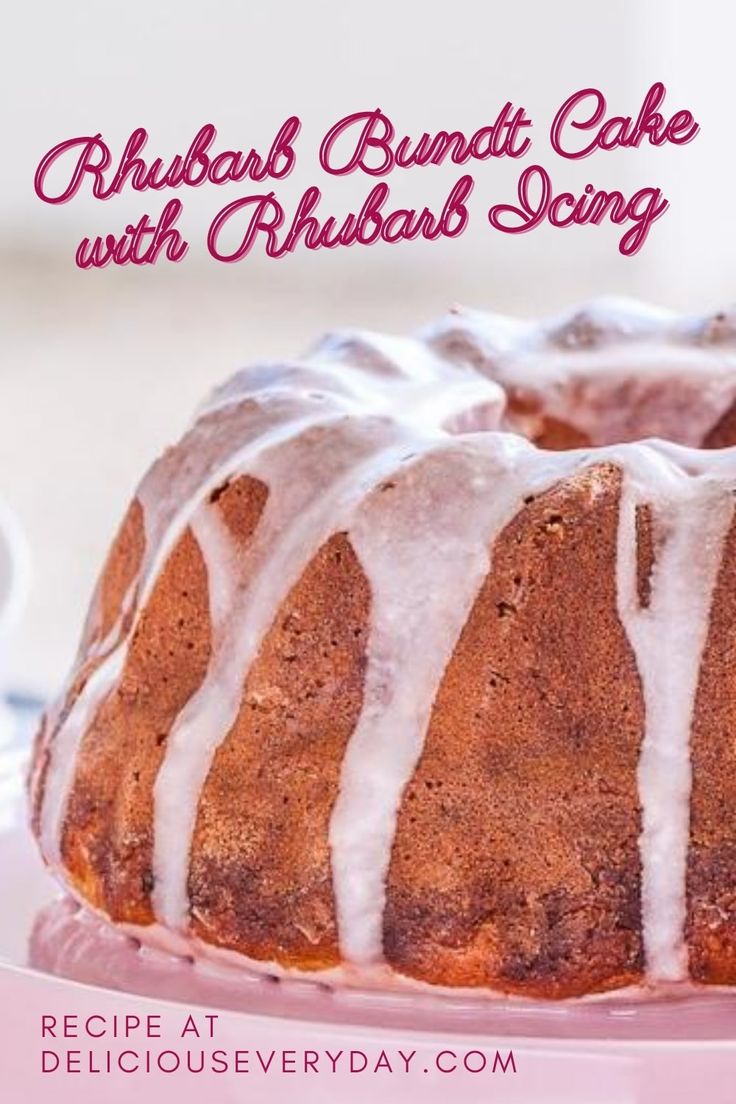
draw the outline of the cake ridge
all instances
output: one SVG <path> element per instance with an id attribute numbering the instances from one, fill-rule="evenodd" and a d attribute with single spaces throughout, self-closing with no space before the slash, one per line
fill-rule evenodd
<path id="1" fill-rule="evenodd" d="M 495 434 L 490 448 L 481 450 L 477 440 L 465 450 L 449 444 L 443 454 L 444 471 L 466 451 L 466 460 L 477 464 L 467 472 L 459 504 L 448 495 L 425 505 L 423 523 L 432 522 L 432 540 L 417 540 L 413 555 L 407 519 L 392 520 L 400 535 L 399 548 L 386 548 L 373 536 L 376 526 L 364 520 L 349 531 L 371 585 L 373 600 L 365 705 L 343 759 L 340 790 L 331 816 L 330 839 L 341 946 L 346 960 L 363 965 L 382 961 L 384 892 L 400 800 L 419 760 L 437 688 L 491 563 L 494 538 L 527 494 L 535 494 L 549 485 L 549 474 L 537 453 L 521 448 L 508 449 Z M 542 468 L 540 479 L 515 470 L 514 460 L 524 453 L 529 466 Z M 426 607 L 437 592 L 443 617 L 424 621 Z M 409 563 L 397 568 L 400 547 Z M 417 653 L 415 637 L 423 636 L 423 648 Z M 396 624 L 397 610 L 403 612 L 401 627 Z M 415 505 L 409 493 L 407 512 Z M 415 699 L 417 682 L 423 694 Z"/>
<path id="2" fill-rule="evenodd" d="M 641 447 L 626 471 L 620 505 L 619 539 L 616 569 L 619 616 L 634 651 L 644 698 L 646 721 L 638 768 L 638 782 L 642 812 L 640 847 L 642 862 L 642 927 L 647 977 L 653 981 L 677 981 L 688 977 L 688 956 L 685 941 L 687 851 L 689 838 L 689 800 L 691 783 L 690 734 L 702 654 L 707 635 L 711 601 L 725 537 L 733 519 L 733 489 L 715 481 L 703 491 L 703 482 L 713 477 L 687 475 L 666 459 L 662 465 L 655 447 Z M 642 606 L 636 591 L 636 507 L 650 509 L 658 546 L 647 605 Z M 736 466 L 727 483 L 736 478 Z"/>
<path id="3" fill-rule="evenodd" d="M 212 665 L 203 685 L 174 723 L 156 785 L 154 876 L 157 887 L 153 897 L 158 918 L 176 930 L 185 930 L 188 913 L 187 864 L 199 796 L 217 747 L 225 739 L 236 718 L 244 682 L 261 643 L 287 595 L 321 545 L 340 527 L 340 511 L 344 501 L 361 492 L 366 474 L 376 483 L 395 469 L 406 443 L 386 435 L 385 428 L 377 451 L 365 448 L 349 455 L 347 469 L 337 466 L 330 480 L 323 474 L 318 485 L 305 491 L 298 514 L 295 509 L 293 479 L 285 502 L 278 502 L 280 483 L 282 500 L 289 473 L 276 469 L 276 478 L 270 478 L 269 451 L 261 453 L 244 474 L 263 480 L 270 494 L 254 537 L 254 562 L 234 574 L 230 584 L 231 597 L 222 611 L 224 617 L 211 616 L 215 631 L 214 651 L 221 661 Z M 192 522 L 211 580 L 229 571 L 221 556 L 217 524 L 206 519 L 209 509 L 204 503 Z M 171 767 L 177 751 L 186 756 L 184 771 Z M 336 442 L 325 435 L 321 451 L 333 450 Z M 210 730 L 211 712 L 218 716 L 215 731 Z M 246 575 L 258 573 L 255 582 L 248 585 Z"/>

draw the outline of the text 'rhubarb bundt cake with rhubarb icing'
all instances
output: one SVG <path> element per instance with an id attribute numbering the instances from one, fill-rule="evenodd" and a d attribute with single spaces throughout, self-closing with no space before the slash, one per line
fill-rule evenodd
<path id="1" fill-rule="evenodd" d="M 633 304 L 605 301 L 539 326 L 460 310 L 412 339 L 349 332 L 330 336 L 302 361 L 248 368 L 213 395 L 181 442 L 154 464 L 136 493 L 102 572 L 69 684 L 38 735 L 30 782 L 33 823 L 46 863 L 82 902 L 145 940 L 202 955 L 219 953 L 248 967 L 360 985 L 416 985 L 561 998 L 634 987 L 644 992 L 701 984 L 736 985 L 736 393 L 736 316 L 684 319 Z"/>

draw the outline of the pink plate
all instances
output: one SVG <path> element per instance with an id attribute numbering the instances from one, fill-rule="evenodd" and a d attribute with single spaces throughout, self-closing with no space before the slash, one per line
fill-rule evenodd
<path id="1" fill-rule="evenodd" d="M 135 940 L 105 926 L 59 894 L 41 866 L 26 828 L 22 781 L 27 740 L 20 738 L 0 729 L 0 872 L 4 906 L 0 910 L 0 989 L 4 1083 L 9 1101 L 139 1102 L 242 1101 L 402 1101 L 491 1100 L 553 1104 L 626 1104 L 636 1102 L 677 1104 L 703 1097 L 714 1104 L 736 1100 L 736 999 L 719 993 L 644 1002 L 619 998 L 580 1004 L 547 1004 L 516 1000 L 493 1001 L 400 992 L 380 994 L 277 979 L 142 949 Z M 129 1035 L 108 1033 L 116 1015 L 118 1028 L 128 1015 Z M 67 1024 L 79 1037 L 61 1038 L 63 1015 L 77 1018 Z M 153 1015 L 156 1035 L 144 1033 L 145 1017 Z M 88 1016 L 95 1034 L 86 1036 L 82 1026 Z M 46 1015 L 47 1037 L 41 1035 L 42 1017 Z"/>

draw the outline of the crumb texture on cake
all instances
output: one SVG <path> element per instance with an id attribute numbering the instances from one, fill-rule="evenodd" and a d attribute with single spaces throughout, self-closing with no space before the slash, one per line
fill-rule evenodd
<path id="1" fill-rule="evenodd" d="M 299 361 L 246 368 L 208 398 L 185 436 L 153 465 L 138 488 L 100 575 L 70 677 L 37 734 L 29 780 L 32 824 L 45 860 L 77 897 L 114 923 L 274 970 L 361 984 L 414 984 L 561 999 L 620 989 L 687 983 L 735 985 L 736 967 L 736 315 L 685 318 L 627 301 L 601 300 L 559 318 L 535 324 L 459 309 L 412 338 L 346 331 L 328 336 Z"/>

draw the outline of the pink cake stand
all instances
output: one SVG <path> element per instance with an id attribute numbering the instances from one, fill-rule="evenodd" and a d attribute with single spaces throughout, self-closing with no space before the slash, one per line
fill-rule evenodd
<path id="1" fill-rule="evenodd" d="M 736 1101 L 736 999 L 719 993 L 646 1002 L 620 999 L 564 1005 L 405 993 L 380 994 L 270 978 L 221 965 L 204 964 L 141 948 L 137 941 L 107 927 L 60 894 L 40 864 L 26 827 L 22 783 L 27 741 L 7 734 L 0 738 L 0 886 L 0 1002 L 3 1087 L 8 1101 L 140 1102 L 265 1101 L 352 1101 L 493 1101 L 533 1104 L 678 1104 L 701 1099 L 717 1104 Z M 52 1039 L 41 1038 L 42 1017 L 112 1018 L 160 1016 L 160 1038 Z M 225 1052 L 230 1063 L 226 1072 L 177 1070 L 126 1073 L 114 1065 L 119 1054 L 172 1052 L 182 1062 L 187 1049 Z M 43 1049 L 64 1055 L 66 1048 L 80 1049 L 79 1072 L 42 1071 Z M 217 1014 L 213 1038 L 181 1038 L 188 1015 L 202 1028 L 207 1014 Z M 234 1052 L 248 1052 L 248 1073 L 233 1070 Z M 88 1051 L 94 1068 L 102 1066 L 109 1049 L 113 1072 L 92 1072 Z M 304 1066 L 305 1052 L 317 1055 L 317 1068 Z M 326 1052 L 342 1054 L 333 1073 Z M 407 1073 L 399 1053 L 412 1056 Z"/>

